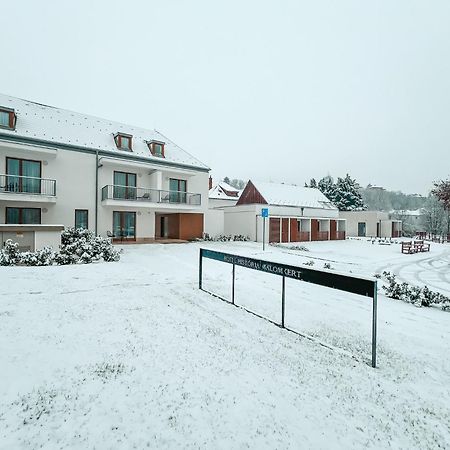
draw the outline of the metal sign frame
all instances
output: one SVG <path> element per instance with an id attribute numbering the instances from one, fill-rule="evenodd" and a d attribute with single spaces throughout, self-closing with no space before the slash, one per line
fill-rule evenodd
<path id="1" fill-rule="evenodd" d="M 357 277 L 337 273 L 273 262 L 201 248 L 199 256 L 199 289 L 216 296 L 229 303 L 229 301 L 217 295 L 203 289 L 203 258 L 210 259 L 225 263 L 232 264 L 232 277 L 231 304 L 238 306 L 235 302 L 235 267 L 238 266 L 282 276 L 282 288 L 281 309 L 282 313 L 281 324 L 277 323 L 241 306 L 240 307 L 251 313 L 256 315 L 292 332 L 299 333 L 285 327 L 285 279 L 289 278 L 365 296 L 372 298 L 372 367 L 376 367 L 377 318 L 377 279 Z"/>

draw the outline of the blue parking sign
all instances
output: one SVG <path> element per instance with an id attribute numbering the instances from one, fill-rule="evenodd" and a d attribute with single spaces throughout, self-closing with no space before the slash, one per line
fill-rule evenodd
<path id="1" fill-rule="evenodd" d="M 261 214 L 263 218 L 265 218 L 269 217 L 269 209 L 267 208 L 262 208 L 261 210 Z"/>

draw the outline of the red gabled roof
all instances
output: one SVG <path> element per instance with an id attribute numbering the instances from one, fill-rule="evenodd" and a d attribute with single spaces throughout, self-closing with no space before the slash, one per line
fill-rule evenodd
<path id="1" fill-rule="evenodd" d="M 249 180 L 240 197 L 236 205 L 255 204 L 268 204 L 268 203 L 254 185 L 250 180 Z"/>

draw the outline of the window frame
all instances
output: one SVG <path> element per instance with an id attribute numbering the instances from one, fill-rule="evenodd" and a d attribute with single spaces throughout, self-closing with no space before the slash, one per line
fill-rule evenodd
<path id="1" fill-rule="evenodd" d="M 9 108 L 0 106 L 0 112 L 7 113 L 9 117 L 8 124 L 8 126 L 2 125 L 0 123 L 0 129 L 15 130 L 16 123 L 17 119 L 17 116 L 14 109 Z"/>
<path id="2" fill-rule="evenodd" d="M 75 209 L 74 214 L 74 224 L 75 228 L 82 228 L 88 230 L 89 228 L 89 210 L 87 209 Z M 86 227 L 77 226 L 77 213 L 81 213 L 80 212 L 86 213 Z"/>
<path id="3" fill-rule="evenodd" d="M 116 142 L 116 147 L 120 150 L 129 151 L 129 152 L 133 151 L 132 148 L 132 140 L 133 136 L 125 133 L 118 133 L 114 136 L 115 144 Z M 122 144 L 122 138 L 127 138 L 129 142 L 129 146 L 125 148 Z"/>
<path id="4" fill-rule="evenodd" d="M 17 207 L 6 207 L 5 210 L 5 224 L 18 225 L 35 225 L 42 224 L 42 212 L 41 208 L 18 207 Z M 36 223 L 30 224 L 24 224 L 23 221 L 23 210 L 26 210 L 24 209 L 31 210 L 38 210 L 39 212 L 39 223 L 35 224 Z M 10 210 L 11 209 L 15 209 L 19 210 L 19 218 L 18 223 L 9 223 L 7 219 L 8 217 L 8 210 Z"/>
<path id="5" fill-rule="evenodd" d="M 148 141 L 147 144 L 152 155 L 152 156 L 161 158 L 165 158 L 165 142 L 152 140 L 153 141 Z M 161 146 L 161 154 L 156 154 L 155 149 L 155 145 L 157 145 Z"/>

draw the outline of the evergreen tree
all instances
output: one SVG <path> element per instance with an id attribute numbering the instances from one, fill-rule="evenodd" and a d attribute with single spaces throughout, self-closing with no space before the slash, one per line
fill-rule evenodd
<path id="1" fill-rule="evenodd" d="M 316 188 L 318 187 L 317 184 L 316 180 L 313 178 L 312 178 L 309 183 L 310 184 L 306 183 L 305 182 L 305 187 Z"/>
<path id="2" fill-rule="evenodd" d="M 344 179 L 339 177 L 335 186 L 335 195 L 333 201 L 340 211 L 355 211 L 362 210 L 366 209 L 361 193 L 359 191 L 359 186 L 354 179 L 352 179 L 348 173 Z"/>
<path id="3" fill-rule="evenodd" d="M 327 175 L 320 180 L 317 186 L 320 191 L 332 202 L 334 202 L 336 197 L 337 192 L 336 191 L 336 184 L 335 184 L 333 179 L 331 176 Z"/>

